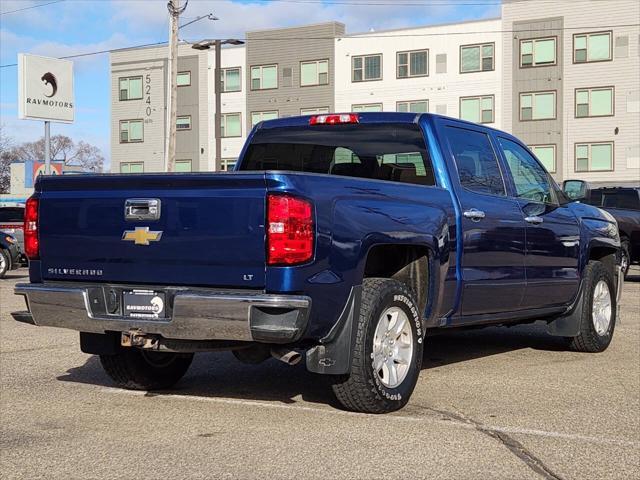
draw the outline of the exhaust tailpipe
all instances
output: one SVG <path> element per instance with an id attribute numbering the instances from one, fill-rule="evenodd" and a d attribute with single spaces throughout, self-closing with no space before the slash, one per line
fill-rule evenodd
<path id="1" fill-rule="evenodd" d="M 272 357 L 287 364 L 292 366 L 297 364 L 302 360 L 302 356 L 299 352 L 283 347 L 272 347 L 270 352 Z"/>

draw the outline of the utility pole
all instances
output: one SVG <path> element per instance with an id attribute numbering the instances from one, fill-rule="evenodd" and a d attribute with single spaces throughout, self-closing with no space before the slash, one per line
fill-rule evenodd
<path id="1" fill-rule="evenodd" d="M 180 0 L 169 0 L 167 6 L 169 13 L 169 33 L 170 35 L 168 47 L 169 51 L 167 69 L 167 84 L 168 88 L 167 97 L 167 114 L 166 118 L 167 126 L 166 130 L 167 136 L 165 145 L 165 172 L 174 172 L 175 162 L 176 140 L 177 104 L 178 35 L 178 30 L 179 16 L 185 9 L 187 4 L 180 8 Z"/>

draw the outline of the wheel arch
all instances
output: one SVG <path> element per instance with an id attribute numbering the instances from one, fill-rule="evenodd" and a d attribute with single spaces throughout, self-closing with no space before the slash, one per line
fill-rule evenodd
<path id="1" fill-rule="evenodd" d="M 426 318 L 430 312 L 433 301 L 435 297 L 435 285 L 433 271 L 434 252 L 428 245 L 418 244 L 375 244 L 370 247 L 367 253 L 364 265 L 363 278 L 377 277 L 382 278 L 393 278 L 407 285 L 415 294 L 419 309 Z"/>

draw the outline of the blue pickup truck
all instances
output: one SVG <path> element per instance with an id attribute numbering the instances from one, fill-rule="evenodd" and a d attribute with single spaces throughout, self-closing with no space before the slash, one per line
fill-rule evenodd
<path id="1" fill-rule="evenodd" d="M 20 322 L 79 330 L 81 351 L 99 355 L 104 369 L 119 387 L 139 389 L 170 388 L 185 374 L 196 351 L 230 350 L 243 362 L 258 363 L 272 356 L 291 365 L 304 359 L 309 372 L 329 375 L 334 393 L 345 409 L 383 414 L 406 405 L 418 379 L 430 330 L 545 321 L 550 334 L 566 338 L 568 349 L 599 353 L 608 347 L 614 330 L 621 279 L 619 261 L 620 240 L 614 217 L 596 207 L 569 201 L 524 144 L 507 133 L 441 115 L 402 113 L 360 113 L 294 117 L 262 122 L 252 130 L 233 173 L 158 174 L 39 177 L 25 212 L 25 248 L 30 259 L 30 283 L 16 285 L 16 293 L 26 297 L 27 310 L 12 314 Z"/>

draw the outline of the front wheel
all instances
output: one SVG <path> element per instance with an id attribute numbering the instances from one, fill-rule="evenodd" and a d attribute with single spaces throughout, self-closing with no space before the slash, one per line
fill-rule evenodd
<path id="1" fill-rule="evenodd" d="M 354 346 L 350 373 L 333 384 L 332 388 L 339 402 L 347 409 L 365 413 L 384 413 L 400 409 L 407 403 L 416 385 L 421 367 L 423 348 L 423 331 L 418 307 L 413 294 L 405 284 L 392 279 L 370 278 L 364 280 L 361 306 L 356 328 L 356 341 Z"/>
<path id="2" fill-rule="evenodd" d="M 193 359 L 193 353 L 188 354 L 147 351 L 134 348 L 122 348 L 119 352 L 113 355 L 100 355 L 100 361 L 106 373 L 119 387 L 136 390 L 154 390 L 170 388 L 182 378 L 187 371 Z"/>
<path id="3" fill-rule="evenodd" d="M 4 277 L 10 267 L 10 258 L 8 254 L 4 249 L 0 248 L 0 279 Z"/>
<path id="4" fill-rule="evenodd" d="M 620 257 L 620 265 L 622 272 L 623 278 L 627 279 L 626 278 L 629 271 L 631 262 L 630 253 L 630 244 L 628 240 L 622 240 L 621 244 Z"/>
<path id="5" fill-rule="evenodd" d="M 582 315 L 579 335 L 571 339 L 570 347 L 576 351 L 596 353 L 606 350 L 612 339 L 616 321 L 617 308 L 615 283 L 613 273 L 609 270 L 599 261 L 590 261 L 585 270 L 585 289 L 582 299 Z"/>

